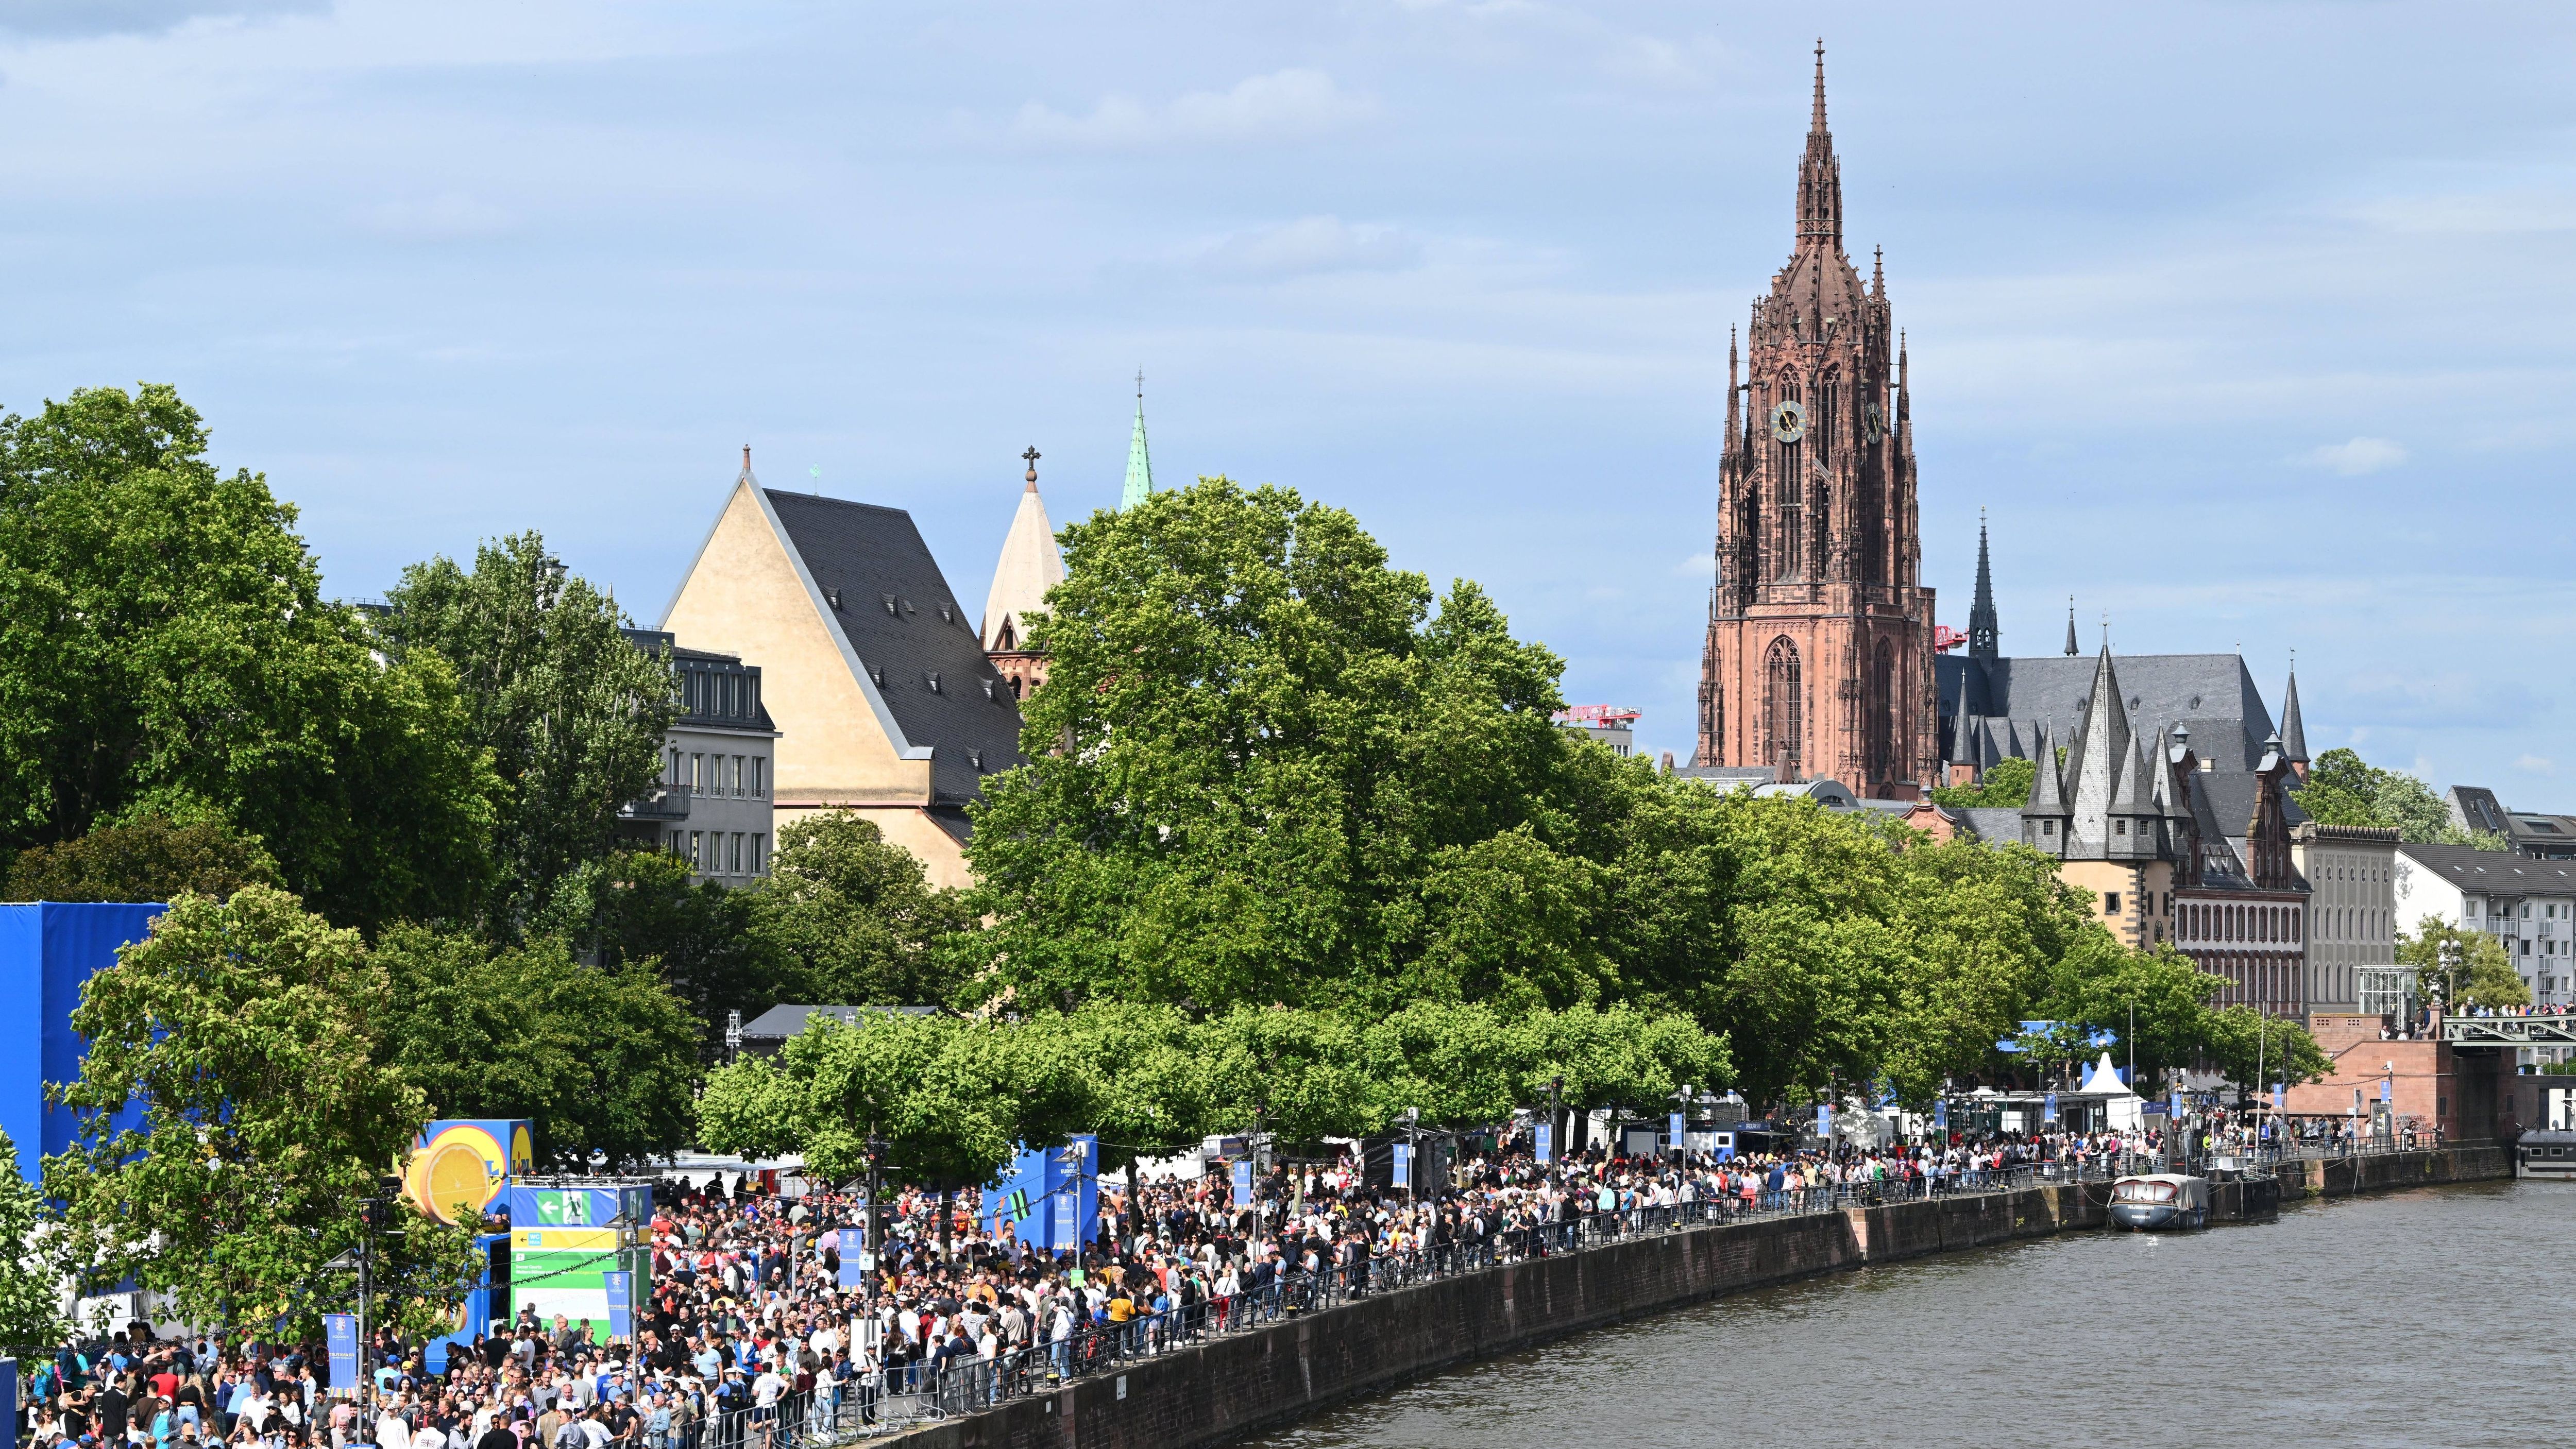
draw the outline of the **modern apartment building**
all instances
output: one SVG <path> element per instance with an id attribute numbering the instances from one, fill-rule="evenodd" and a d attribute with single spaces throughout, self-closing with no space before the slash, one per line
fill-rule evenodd
<path id="1" fill-rule="evenodd" d="M 629 838 L 687 859 L 697 879 L 735 886 L 766 874 L 773 837 L 774 750 L 779 736 L 761 699 L 761 667 L 744 664 L 739 656 L 677 647 L 667 631 L 629 630 L 636 645 L 671 661 L 682 710 L 665 736 L 663 773 L 656 791 L 622 811 Z"/>

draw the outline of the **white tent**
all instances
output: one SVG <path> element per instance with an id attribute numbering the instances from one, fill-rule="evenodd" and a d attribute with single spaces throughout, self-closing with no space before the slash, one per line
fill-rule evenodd
<path id="1" fill-rule="evenodd" d="M 2142 1125 L 2142 1101 L 2132 1087 L 2121 1080 L 2106 1050 L 2079 1089 L 2084 1095 L 2102 1095 L 2109 1123 L 2114 1131 L 2135 1131 Z"/>

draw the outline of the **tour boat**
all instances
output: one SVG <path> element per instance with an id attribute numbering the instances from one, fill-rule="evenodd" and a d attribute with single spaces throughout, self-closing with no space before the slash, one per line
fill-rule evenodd
<path id="1" fill-rule="evenodd" d="M 2525 1131 L 2513 1143 L 2516 1177 L 2543 1179 L 2576 1179 L 2576 1131 L 2556 1130 Z"/>
<path id="2" fill-rule="evenodd" d="M 2208 1180 L 2175 1172 L 2123 1176 L 2114 1183 L 2108 1209 L 2110 1224 L 2132 1230 L 2197 1229 L 2206 1225 L 2209 1205 Z"/>

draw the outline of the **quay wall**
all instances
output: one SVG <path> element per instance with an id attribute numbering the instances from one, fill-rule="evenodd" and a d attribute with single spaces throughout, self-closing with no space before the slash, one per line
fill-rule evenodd
<path id="1" fill-rule="evenodd" d="M 1505 1266 L 1370 1297 L 1151 1359 L 975 1414 L 917 1428 L 894 1440 L 909 1449 L 1206 1449 L 1456 1364 L 1508 1352 L 1584 1330 L 1737 1292 L 1880 1262 L 1984 1247 L 2106 1225 L 2106 1184 L 2052 1186 L 1711 1226 L 1645 1236 L 1594 1250 Z M 2360 1167 L 2272 1182 L 2212 1184 L 2213 1221 L 2268 1220 L 2284 1197 L 2343 1194 L 2510 1175 L 2510 1162 L 2501 1149 L 2464 1148 L 2372 1159 Z"/>

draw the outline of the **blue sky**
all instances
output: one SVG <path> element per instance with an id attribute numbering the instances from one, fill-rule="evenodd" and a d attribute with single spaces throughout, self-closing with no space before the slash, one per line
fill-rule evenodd
<path id="1" fill-rule="evenodd" d="M 1116 500 L 1139 365 L 1160 476 L 1275 481 L 1354 510 L 1408 568 L 1477 579 L 1566 660 L 1569 698 L 1640 706 L 1645 744 L 1686 752 L 1708 565 L 1726 334 L 1787 254 L 1812 42 L 1822 28 L 1853 248 L 1883 243 L 1898 320 L 1911 335 L 1927 579 L 1964 627 L 1979 506 L 1991 509 L 2006 650 L 2052 652 L 2072 593 L 2090 645 L 2105 611 L 2123 651 L 2244 650 L 2271 698 L 2296 648 L 2311 744 L 2498 790 L 2520 808 L 2575 807 L 2568 526 L 2576 11 L 2541 5 L 1822 6 L 1770 8 L 1519 3 L 590 5 L 13 0 L 0 9 L 0 256 L 14 285 L 0 344 L 0 405 L 22 412 L 83 384 L 171 381 L 211 419 L 218 453 L 295 500 L 336 593 L 374 595 L 410 560 L 531 527 L 650 622 L 666 601 L 749 441 L 764 481 L 910 508 L 968 606 L 979 605 L 1032 441 L 1058 522 Z"/>

